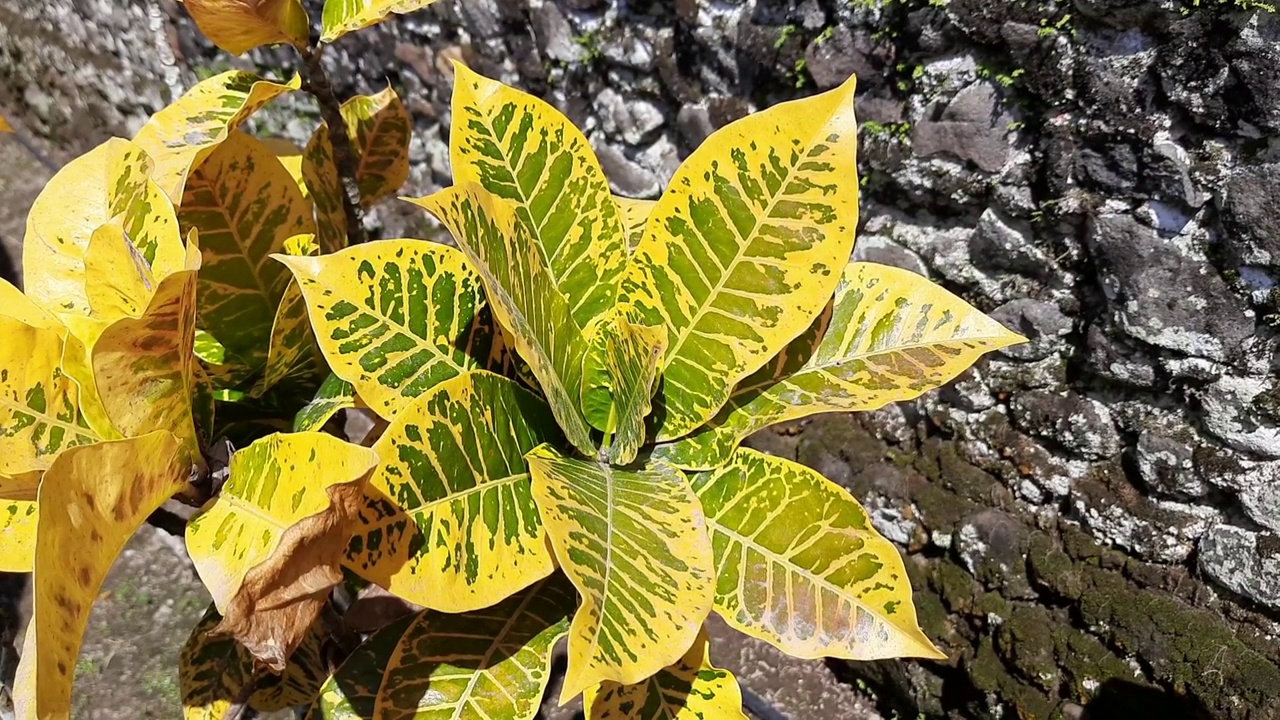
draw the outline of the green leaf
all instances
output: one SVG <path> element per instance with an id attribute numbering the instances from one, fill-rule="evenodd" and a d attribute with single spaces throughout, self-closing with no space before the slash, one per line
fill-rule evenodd
<path id="1" fill-rule="evenodd" d="M 396 192 L 408 178 L 410 167 L 408 157 L 412 123 L 407 110 L 393 89 L 389 87 L 376 95 L 353 97 L 342 104 L 341 111 L 357 158 L 356 177 L 363 206 L 369 207 L 378 200 Z"/>
<path id="2" fill-rule="evenodd" d="M 558 439 L 554 419 L 543 402 L 510 379 L 478 370 L 441 383 L 398 414 L 374 447 L 385 462 L 369 483 L 370 496 L 354 531 L 346 565 L 361 576 L 412 602 L 446 612 L 463 612 L 487 607 L 553 572 L 555 566 L 533 497 L 525 453 L 544 442 Z"/>
<path id="3" fill-rule="evenodd" d="M 155 114 L 139 131 L 133 140 L 155 163 L 154 180 L 169 197 L 176 202 L 182 199 L 188 173 L 200 163 L 246 119 L 277 96 L 299 89 L 301 82 L 298 76 L 283 84 L 269 81 L 245 71 L 228 71 L 198 83 L 179 99 Z"/>
<path id="4" fill-rule="evenodd" d="M 314 257 L 277 256 L 293 273 L 307 301 L 308 312 L 322 352 L 335 374 L 351 383 L 370 408 L 389 421 L 416 398 L 441 382 L 473 369 L 487 369 L 502 360 L 494 355 L 495 331 L 480 281 L 457 250 L 440 244 L 402 239 L 367 243 L 329 255 Z"/>
<path id="5" fill-rule="evenodd" d="M 454 720 L 532 720 L 537 713 L 550 675 L 551 649 L 566 632 L 574 603 L 572 587 L 557 573 L 488 609 L 458 615 L 427 611 L 398 620 L 379 631 L 360 647 L 325 685 L 307 720 L 362 720 L 375 717 L 450 718 Z"/>
<path id="6" fill-rule="evenodd" d="M 322 254 L 334 253 L 346 247 L 348 240 L 347 233 L 348 229 L 344 203 L 344 192 L 327 126 L 322 123 L 313 133 L 304 151 L 301 170 L 305 186 L 314 204 L 319 242 Z"/>
<path id="7" fill-rule="evenodd" d="M 705 627 L 691 648 L 679 661 L 638 684 L 628 685 L 606 682 L 595 688 L 589 688 L 585 694 L 586 717 L 590 720 L 748 720 L 742 709 L 742 695 L 736 679 L 729 671 L 713 667 L 710 661 L 708 636 Z"/>
<path id="8" fill-rule="evenodd" d="M 569 306 L 540 259 L 527 251 L 533 242 L 526 225 L 517 220 L 513 207 L 476 186 L 450 187 L 425 198 L 412 201 L 428 210 L 447 226 L 472 266 L 480 275 L 496 316 L 505 331 L 504 338 L 512 343 L 535 375 L 561 428 L 570 442 L 582 453 L 593 456 L 596 448 L 580 406 L 585 339 L 571 317 Z"/>
<path id="9" fill-rule="evenodd" d="M 678 660 L 691 646 L 711 609 L 715 580 L 712 550 L 701 508 L 684 475 L 669 465 L 658 464 L 632 471 L 567 457 L 545 444 L 526 456 L 533 475 L 533 492 L 560 565 L 577 588 L 583 601 L 570 628 L 568 669 L 561 697 L 562 704 L 598 682 L 637 683 Z"/>
<path id="10" fill-rule="evenodd" d="M 316 234 L 310 206 L 282 164 L 262 142 L 240 132 L 234 132 L 191 174 L 179 215 L 183 228 L 198 227 L 204 259 L 198 287 L 200 327 L 216 338 L 229 352 L 256 369 L 266 364 L 273 323 L 290 277 L 283 267 L 269 258 L 272 254 L 282 252 L 288 239 L 299 234 Z"/>
<path id="11" fill-rule="evenodd" d="M 185 5 L 191 17 L 203 33 L 219 47 L 234 55 L 240 55 L 264 44 L 289 43 L 299 48 L 307 48 L 310 22 L 300 0 L 186 0 Z"/>
<path id="12" fill-rule="evenodd" d="M 612 464 L 625 465 L 633 461 L 645 439 L 645 419 L 651 409 L 651 400 L 658 379 L 657 370 L 666 346 L 665 328 L 631 324 L 623 308 L 604 316 L 593 326 L 588 335 L 588 352 L 585 360 L 582 403 L 585 416 L 598 429 L 602 430 L 611 441 L 601 452 L 601 460 Z"/>
<path id="13" fill-rule="evenodd" d="M 734 122 L 713 134 L 681 166 L 651 213 L 622 285 L 624 295 L 635 305 L 646 325 L 666 325 L 669 339 L 654 427 L 658 440 L 677 439 L 708 420 L 724 405 L 733 387 L 772 357 L 809 326 L 833 292 L 851 252 L 858 215 L 855 149 L 854 80 L 838 88 L 806 99 L 784 103 Z"/>
<path id="14" fill-rule="evenodd" d="M 875 530 L 863 508 L 843 489 L 805 466 L 743 448 L 737 451 L 725 467 L 695 475 L 691 481 L 704 510 L 715 551 L 716 579 L 715 610 L 734 628 L 772 644 L 792 656 L 803 658 L 835 657 L 858 660 L 904 657 L 944 658 L 918 627 L 907 573 L 896 548 Z"/>
<path id="15" fill-rule="evenodd" d="M 340 410 L 356 406 L 354 386 L 336 375 L 331 373 L 320 386 L 314 398 L 295 415 L 292 428 L 292 432 L 320 431 L 332 416 Z"/>
<path id="16" fill-rule="evenodd" d="M 182 650 L 180 658 L 179 680 L 184 720 L 223 720 L 231 706 L 238 700 L 245 685 L 255 678 L 254 657 L 232 637 L 214 632 L 222 618 L 212 604 L 193 630 Z M 275 712 L 310 703 L 315 699 L 329 674 L 325 651 L 327 634 L 318 624 L 291 655 L 283 674 L 262 673 L 256 680 L 255 688 L 247 701 L 247 706 L 260 712 Z"/>
<path id="17" fill-rule="evenodd" d="M 585 136 L 566 117 L 545 101 L 477 74 L 456 62 L 450 138 L 455 185 L 478 184 L 491 194 L 508 201 L 530 231 L 531 241 L 539 249 L 553 284 L 567 300 L 574 320 L 582 330 L 615 305 L 618 283 L 627 259 L 625 237 L 616 205 L 611 200 L 608 182 Z"/>
<path id="18" fill-rule="evenodd" d="M 910 271 L 872 263 L 854 262 L 846 267 L 830 309 L 771 362 L 739 385 L 716 418 L 692 435 L 657 449 L 654 455 L 689 469 L 711 469 L 725 462 L 740 442 L 755 431 L 776 423 L 825 412 L 874 410 L 893 402 L 909 400 L 950 381 L 987 352 L 1024 341 L 953 294 Z"/>

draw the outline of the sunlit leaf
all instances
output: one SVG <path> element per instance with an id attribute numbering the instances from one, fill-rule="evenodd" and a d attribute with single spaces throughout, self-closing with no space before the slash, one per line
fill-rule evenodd
<path id="1" fill-rule="evenodd" d="M 283 138 L 259 138 L 262 143 L 267 146 L 285 168 L 298 186 L 300 191 L 305 198 L 310 198 L 310 191 L 306 184 L 303 172 L 304 156 L 304 151 L 291 141 Z"/>
<path id="2" fill-rule="evenodd" d="M 531 481 L 524 455 L 541 443 L 558 439 L 554 419 L 545 403 L 510 379 L 476 370 L 440 384 L 399 413 L 374 447 L 385 462 L 369 482 L 371 494 L 356 526 L 346 565 L 363 577 L 418 605 L 447 612 L 462 612 L 487 607 L 553 572 L 555 566 L 530 488 Z"/>
<path id="3" fill-rule="evenodd" d="M 681 659 L 640 683 L 629 685 L 606 682 L 585 692 L 585 715 L 588 720 L 748 720 L 742 709 L 742 695 L 736 679 L 729 671 L 714 667 L 710 662 L 708 634 L 704 628 L 691 648 Z"/>
<path id="4" fill-rule="evenodd" d="M 0 133 L 6 133 L 10 134 L 15 132 L 14 129 L 8 121 L 2 116 L 0 116 Z"/>
<path id="5" fill-rule="evenodd" d="M 533 478 L 534 495 L 560 565 L 576 587 L 583 601 L 570 628 L 568 669 L 561 697 L 562 703 L 601 681 L 635 684 L 677 661 L 691 646 L 711 608 L 715 585 L 712 550 L 701 508 L 684 475 L 669 465 L 657 464 L 638 470 L 626 470 L 564 456 L 547 444 L 527 455 Z"/>
<path id="6" fill-rule="evenodd" d="M 315 206 L 318 240 L 323 254 L 333 253 L 346 247 L 348 227 L 344 204 L 344 191 L 326 124 L 322 123 L 313 133 L 304 151 L 301 169 L 307 191 Z"/>
<path id="7" fill-rule="evenodd" d="M 855 150 L 858 132 L 854 118 L 854 80 L 831 91 L 776 106 L 734 122 L 713 134 L 682 164 L 651 213 L 622 285 L 647 325 L 666 325 L 669 339 L 654 429 L 659 440 L 678 438 L 715 416 L 738 381 L 755 371 L 809 326 L 832 294 L 850 255 L 858 216 Z"/>
<path id="8" fill-rule="evenodd" d="M 124 215 L 109 220 L 93 232 L 85 256 L 85 287 L 91 316 L 109 322 L 122 317 L 137 317 L 148 304 L 156 283 L 156 279 L 148 262 L 129 240 L 123 225 Z"/>
<path id="9" fill-rule="evenodd" d="M 488 609 L 458 615 L 426 611 L 397 620 L 370 637 L 325 685 L 307 720 L 362 720 L 375 717 L 434 718 L 461 720 L 532 720 L 537 714 L 551 671 L 551 649 L 566 632 L 574 605 L 573 587 L 558 574 L 541 581 Z"/>
<path id="10" fill-rule="evenodd" d="M 319 431 L 335 413 L 342 409 L 356 407 L 354 385 L 331 373 L 321 385 L 313 399 L 295 415 L 292 428 L 293 432 Z"/>
<path id="11" fill-rule="evenodd" d="M 836 657 L 857 660 L 872 660 L 896 657 L 943 657 L 918 627 L 908 579 L 898 550 L 874 529 L 866 512 L 847 491 L 803 465 L 742 448 L 725 467 L 695 475 L 692 480 L 710 529 L 718 571 L 714 608 L 733 628 L 771 643 L 792 656 L 804 658 Z"/>
<path id="12" fill-rule="evenodd" d="M 240 55 L 261 45 L 288 43 L 304 49 L 307 45 L 310 26 L 306 11 L 299 0 L 185 0 L 186 8 L 201 31 L 217 46 L 235 55 Z"/>
<path id="13" fill-rule="evenodd" d="M 559 424 L 574 447 L 585 454 L 594 455 L 595 446 L 580 406 L 585 340 L 571 316 L 569 304 L 556 287 L 545 265 L 529 249 L 533 243 L 526 224 L 518 221 L 513 207 L 476 186 L 451 187 L 424 198 L 412 200 L 436 216 L 450 231 L 472 267 L 480 275 L 495 315 L 505 331 L 504 340 L 511 342 L 533 372 Z"/>
<path id="14" fill-rule="evenodd" d="M 376 95 L 353 97 L 342 104 L 341 111 L 357 158 L 356 175 L 362 203 L 367 207 L 382 198 L 394 193 L 404 184 L 409 174 L 409 145 L 411 137 L 411 120 L 407 110 L 394 90 L 389 87 Z"/>
<path id="15" fill-rule="evenodd" d="M 277 309 L 272 326 L 265 371 L 250 395 L 258 397 L 276 385 L 287 380 L 295 384 L 309 385 L 323 377 L 329 371 L 319 347 L 308 318 L 307 304 L 297 281 L 291 278 Z M 288 239 L 285 250 L 291 256 L 312 256 L 318 249 L 313 235 L 301 235 Z"/>
<path id="16" fill-rule="evenodd" d="M 392 419 L 415 398 L 441 382 L 465 371 L 490 367 L 495 333 L 480 281 L 456 249 L 420 240 L 390 240 L 363 244 L 333 254 L 307 258 L 276 256 L 294 274 L 306 299 L 311 322 L 325 358 L 335 374 L 353 384 L 360 397 L 383 418 Z"/>
<path id="17" fill-rule="evenodd" d="M 543 100 L 479 75 L 456 63 L 451 130 L 451 164 L 456 185 L 478 184 L 491 194 L 509 201 L 521 221 L 530 229 L 530 240 L 539 248 L 552 282 L 568 302 L 573 319 L 582 330 L 615 305 L 618 282 L 627 259 L 626 240 L 616 205 L 611 200 L 608 183 L 585 136 L 562 114 Z"/>
<path id="18" fill-rule="evenodd" d="M 657 200 L 635 199 L 618 196 L 614 196 L 615 203 L 618 208 L 622 225 L 627 237 L 629 250 L 633 251 L 643 236 L 648 218 L 657 204 Z"/>
<path id="19" fill-rule="evenodd" d="M 670 445 L 659 448 L 656 455 L 687 468 L 710 469 L 724 462 L 743 439 L 765 426 L 822 412 L 874 410 L 892 402 L 910 400 L 953 379 L 986 353 L 1024 340 L 959 298 L 911 271 L 871 263 L 855 262 L 847 265 L 830 309 L 772 361 L 740 384 L 719 414 L 705 427 Z"/>
<path id="20" fill-rule="evenodd" d="M 155 163 L 154 180 L 173 201 L 181 200 L 189 172 L 202 161 L 248 117 L 279 95 L 298 89 L 302 84 L 298 76 L 283 84 L 267 80 L 248 72 L 235 70 L 222 73 L 197 84 L 176 101 L 153 115 L 135 136 L 134 142 L 150 156 Z"/>
<path id="21" fill-rule="evenodd" d="M 436 0 L 326 0 L 322 16 L 322 42 L 331 42 L 348 33 L 379 23 L 392 13 L 402 14 L 412 12 L 430 5 Z"/>
<path id="22" fill-rule="evenodd" d="M 283 251 L 286 240 L 295 235 L 316 233 L 309 205 L 276 157 L 259 141 L 243 133 L 234 132 L 191 174 L 179 215 L 183 226 L 199 228 L 203 262 L 198 285 L 199 326 L 218 340 L 232 354 L 256 369 L 265 365 L 275 315 L 290 277 L 281 265 L 269 257 Z"/>
<path id="23" fill-rule="evenodd" d="M 158 431 L 143 436 L 68 449 L 54 460 L 40 486 L 38 500 L 40 506 L 33 583 L 33 613 L 17 674 L 15 698 L 18 718 L 66 718 L 70 716 L 72 680 L 91 607 L 115 558 L 145 519 L 185 484 L 191 466 L 178 440 L 168 432 Z"/>
<path id="24" fill-rule="evenodd" d="M 0 572 L 22 573 L 31 572 L 34 568 L 37 536 L 38 506 L 34 499 L 26 500 L 0 498 Z"/>
<path id="25" fill-rule="evenodd" d="M 634 460 L 645 439 L 645 419 L 651 409 L 651 398 L 656 387 L 658 367 L 666 346 L 665 327 L 647 327 L 631 323 L 623 309 L 601 317 L 588 332 L 588 352 L 585 359 L 582 398 L 584 414 L 592 425 L 605 432 L 610 442 L 602 451 L 602 460 L 624 466 Z"/>
<path id="26" fill-rule="evenodd" d="M 196 625 L 183 648 L 180 659 L 179 680 L 184 720 L 224 720 L 229 709 L 239 698 L 246 683 L 255 678 L 254 657 L 233 638 L 213 632 L 222 619 L 212 605 Z M 261 712 L 273 712 L 310 703 L 316 696 L 329 674 L 325 653 L 326 632 L 318 623 L 290 656 L 285 672 L 281 674 L 262 673 L 257 675 L 254 690 L 247 700 L 247 706 Z"/>

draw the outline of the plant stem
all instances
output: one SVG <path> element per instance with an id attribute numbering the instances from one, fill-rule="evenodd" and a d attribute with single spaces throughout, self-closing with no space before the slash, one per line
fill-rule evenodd
<path id="1" fill-rule="evenodd" d="M 356 171 L 357 167 L 356 158 L 344 119 L 341 114 L 341 104 L 336 97 L 322 64 L 322 45 L 298 49 L 302 60 L 300 71 L 303 79 L 303 89 L 316 99 L 324 122 L 327 126 L 327 136 L 332 148 L 343 191 L 343 202 L 346 219 L 348 244 L 353 246 L 367 241 Z"/>

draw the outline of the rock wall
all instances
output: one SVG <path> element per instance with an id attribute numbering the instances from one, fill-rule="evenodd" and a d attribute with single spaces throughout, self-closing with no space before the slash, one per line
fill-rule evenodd
<path id="1" fill-rule="evenodd" d="M 1280 718 L 1280 391 L 1273 379 L 1280 308 L 1280 15 L 1258 0 L 672 0 L 449 0 L 340 44 L 327 56 L 341 92 L 371 92 L 389 80 L 409 102 L 416 123 L 411 191 L 426 192 L 448 183 L 447 132 L 451 58 L 544 96 L 584 127 L 618 193 L 654 197 L 683 155 L 716 128 L 753 110 L 859 77 L 863 210 L 857 256 L 923 272 L 1028 336 L 1032 342 L 992 356 L 947 389 L 915 402 L 857 416 L 827 416 L 764 433 L 752 442 L 817 468 L 862 497 L 880 529 L 906 551 L 924 627 L 950 655 L 948 663 L 829 663 L 838 676 L 875 691 L 883 709 L 908 717 Z M 0 30 L 0 80 L 33 78 L 19 90 L 36 134 L 55 135 L 82 110 L 94 108 L 96 127 L 124 133 L 171 88 L 195 81 L 196 73 L 248 62 L 211 51 L 170 1 L 26 3 L 0 0 L 0 21 L 20 12 L 52 27 L 68 12 L 85 25 L 142 33 L 103 51 L 115 64 L 41 106 L 45 56 L 12 50 L 22 39 Z M 387 203 L 369 221 L 384 237 L 429 233 L 422 214 Z M 300 100 L 288 113 L 265 116 L 259 128 L 304 141 L 315 112 Z M 263 52 L 251 60 L 269 67 L 287 62 L 285 53 Z"/>

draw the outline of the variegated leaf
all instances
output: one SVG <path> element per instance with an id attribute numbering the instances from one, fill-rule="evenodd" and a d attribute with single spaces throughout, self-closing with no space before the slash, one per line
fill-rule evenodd
<path id="1" fill-rule="evenodd" d="M 409 177 L 409 147 L 412 125 L 409 113 L 394 90 L 389 87 L 376 95 L 353 97 L 342 104 L 341 111 L 357 158 L 356 177 L 359 187 L 362 204 L 367 207 L 378 200 L 396 192 Z"/>
<path id="2" fill-rule="evenodd" d="M 273 322 L 265 370 L 251 394 L 254 397 L 260 397 L 274 386 L 287 380 L 293 385 L 313 385 L 329 371 L 308 319 L 307 305 L 297 281 L 291 278 L 278 307 Z M 291 256 L 312 256 L 319 250 L 313 235 L 300 235 L 286 240 L 286 253 Z"/>
<path id="3" fill-rule="evenodd" d="M 530 240 L 538 247 L 555 287 L 567 299 L 573 319 L 582 330 L 615 305 L 618 281 L 627 259 L 626 239 L 616 205 L 611 200 L 608 183 L 586 138 L 564 115 L 542 100 L 479 75 L 456 63 L 451 132 L 451 164 L 456 185 L 478 184 L 493 195 L 507 200 L 530 231 Z"/>
<path id="4" fill-rule="evenodd" d="M 544 403 L 513 380 L 477 370 L 441 383 L 398 414 L 374 447 L 385 462 L 369 482 L 370 495 L 353 534 L 346 565 L 361 576 L 414 603 L 444 612 L 463 612 L 487 607 L 551 573 L 555 566 L 532 494 L 525 454 L 543 442 L 558 440 L 554 419 Z"/>
<path id="5" fill-rule="evenodd" d="M 145 519 L 185 484 L 191 465 L 177 439 L 168 432 L 158 431 L 143 436 L 68 449 L 55 458 L 40 486 L 38 500 L 40 508 L 33 580 L 33 612 L 15 683 L 16 718 L 68 718 L 71 711 L 72 678 L 93 603 L 115 558 Z"/>
<path id="6" fill-rule="evenodd" d="M 293 273 L 306 299 L 310 318 L 323 354 L 335 374 L 353 384 L 360 397 L 383 418 L 392 419 L 415 398 L 441 382 L 471 369 L 485 369 L 491 365 L 495 330 L 479 279 L 456 249 L 427 241 L 402 239 L 367 243 L 334 254 L 306 258 L 277 256 Z"/>
<path id="7" fill-rule="evenodd" d="M 119 215 L 109 220 L 92 234 L 85 256 L 85 286 L 91 317 L 109 322 L 122 317 L 136 317 L 144 310 L 155 287 L 156 281 L 150 265 L 129 239 L 123 224 L 125 216 Z"/>
<path id="8" fill-rule="evenodd" d="M 123 233 L 158 278 L 181 267 L 184 252 L 173 207 L 159 187 L 149 179 L 152 164 L 141 148 L 125 140 L 111 139 L 63 167 L 44 187 L 28 214 L 23 253 L 25 291 L 29 298 L 47 310 L 58 315 L 89 315 L 91 309 L 86 284 L 86 257 L 94 232 L 119 216 Z"/>
<path id="9" fill-rule="evenodd" d="M 304 150 L 289 140 L 282 138 L 260 138 L 261 142 L 270 149 L 298 186 L 304 198 L 310 198 L 310 191 L 307 187 L 303 171 L 304 157 Z"/>
<path id="10" fill-rule="evenodd" d="M 180 656 L 179 681 L 184 720 L 224 720 L 229 709 L 240 699 L 246 683 L 254 681 L 256 686 L 244 705 L 260 712 L 273 712 L 306 705 L 316 698 L 329 673 L 326 653 L 327 631 L 318 624 L 291 655 L 284 674 L 256 673 L 253 656 L 231 637 L 213 632 L 222 619 L 212 604 L 189 636 Z"/>
<path id="11" fill-rule="evenodd" d="M 38 505 L 35 500 L 7 499 L 0 497 L 0 572 L 19 573 L 29 573 L 34 569 L 38 519 Z"/>
<path id="12" fill-rule="evenodd" d="M 322 16 L 322 32 L 321 41 L 329 43 L 346 34 L 381 22 L 390 14 L 404 14 L 424 8 L 432 4 L 436 0 L 326 0 Z"/>
<path id="13" fill-rule="evenodd" d="M 574 604 L 573 587 L 558 574 L 541 581 L 490 608 L 460 615 L 426 611 L 405 617 L 386 626 L 358 648 L 325 685 L 307 720 L 363 720 L 367 718 L 434 718 L 460 720 L 531 720 L 536 716 L 549 678 L 552 646 L 566 633 Z"/>
<path id="14" fill-rule="evenodd" d="M 301 88 L 300 78 L 296 75 L 287 83 L 272 82 L 248 72 L 235 70 L 222 73 L 197 84 L 176 101 L 158 112 L 139 130 L 133 141 L 155 161 L 154 180 L 174 202 L 182 200 L 188 175 L 192 169 L 198 165 L 246 119 L 277 96 Z"/>
<path id="15" fill-rule="evenodd" d="M 542 445 L 526 456 L 532 473 L 534 495 L 560 565 L 577 588 L 583 601 L 570 627 L 568 670 L 561 696 L 562 703 L 603 681 L 634 685 L 676 661 L 689 649 L 712 606 L 715 582 L 712 550 L 701 508 L 684 475 L 671 466 L 659 463 L 634 471 L 567 457 L 549 445 Z"/>
<path id="16" fill-rule="evenodd" d="M 316 233 L 310 206 L 277 158 L 259 141 L 241 132 L 233 132 L 191 174 L 180 211 L 182 226 L 199 228 L 203 262 L 198 285 L 199 324 L 231 353 L 253 368 L 261 368 L 266 362 L 275 314 L 290 278 L 284 268 L 269 257 L 284 250 L 285 242 L 294 235 Z"/>
<path id="17" fill-rule="evenodd" d="M 335 253 L 348 245 L 348 229 L 344 203 L 344 191 L 326 124 L 322 123 L 313 133 L 304 151 L 301 169 L 309 197 L 314 201 L 318 240 L 323 254 Z"/>
<path id="18" fill-rule="evenodd" d="M 122 318 L 108 326 L 93 345 L 90 359 L 97 388 L 108 419 L 126 438 L 161 429 L 170 431 L 180 439 L 195 461 L 199 461 L 199 446 L 195 431 L 192 404 L 193 389 L 196 276 L 200 266 L 199 250 L 190 246 L 187 269 L 170 275 L 159 283 L 145 311 L 137 318 Z"/>
<path id="19" fill-rule="evenodd" d="M 514 208 L 475 185 L 451 187 L 414 202 L 428 210 L 450 229 L 452 235 L 482 279 L 494 313 L 505 331 L 504 340 L 511 342 L 533 372 L 559 424 L 571 444 L 586 455 L 594 455 L 596 447 L 580 406 L 582 363 L 587 344 L 572 317 L 568 303 L 539 257 L 528 250 L 533 244 L 527 224 L 518 221 Z"/>
<path id="20" fill-rule="evenodd" d="M 229 477 L 218 496 L 212 500 L 186 526 L 186 546 L 197 571 L 212 596 L 219 612 L 225 612 L 229 602 L 240 590 L 250 570 L 266 561 L 279 547 L 285 532 L 305 519 L 326 511 L 330 506 L 329 487 L 360 481 L 379 462 L 376 452 L 323 433 L 272 434 L 235 453 L 231 459 Z"/>
<path id="21" fill-rule="evenodd" d="M 627 237 L 629 252 L 634 251 L 643 236 L 647 221 L 657 203 L 657 200 L 635 199 L 618 196 L 613 196 L 615 203 L 618 208 L 622 225 Z"/>
<path id="22" fill-rule="evenodd" d="M 910 400 L 953 379 L 986 353 L 1024 340 L 941 287 L 910 271 L 872 263 L 854 262 L 847 265 L 829 311 L 766 366 L 742 382 L 713 421 L 686 438 L 658 448 L 654 454 L 685 468 L 709 469 L 722 464 L 745 437 L 769 425 L 822 412 L 875 410 L 892 402 Z"/>
<path id="23" fill-rule="evenodd" d="M 660 441 L 680 437 L 713 417 L 738 382 L 759 368 L 810 325 L 834 290 L 851 251 L 858 215 L 855 153 L 858 132 L 854 118 L 854 80 L 829 92 L 776 106 L 732 123 L 713 134 L 683 163 L 652 212 L 623 283 L 624 294 L 635 304 L 646 324 L 667 326 L 669 338 L 655 434 Z"/>
<path id="24" fill-rule="evenodd" d="M 688 652 L 678 661 L 638 684 L 628 685 L 606 682 L 597 687 L 588 689 L 585 694 L 585 715 L 588 720 L 748 720 L 742 709 L 742 695 L 736 679 L 729 671 L 714 667 L 710 662 L 708 633 L 704 628 Z"/>
<path id="25" fill-rule="evenodd" d="M 331 373 L 320 386 L 314 398 L 295 415 L 292 428 L 292 432 L 320 431 L 332 416 L 340 410 L 347 408 L 355 407 L 356 402 L 354 386 L 350 383 Z"/>
<path id="26" fill-rule="evenodd" d="M 723 468 L 694 475 L 692 481 L 709 523 L 718 574 L 714 608 L 733 628 L 771 643 L 792 656 L 804 658 L 835 657 L 858 660 L 904 657 L 943 658 L 918 626 L 908 578 L 897 549 L 874 529 L 866 512 L 848 492 L 805 466 L 743 448 Z"/>
<path id="27" fill-rule="evenodd" d="M 582 405 L 586 418 L 610 440 L 601 451 L 601 461 L 624 466 L 633 461 L 645 440 L 645 420 L 651 409 L 651 400 L 658 378 L 657 373 L 666 345 L 665 327 L 649 327 L 633 324 L 624 309 L 620 308 L 598 319 L 588 334 L 588 350 L 584 363 Z"/>
<path id="28" fill-rule="evenodd" d="M 214 44 L 234 55 L 240 55 L 261 45 L 287 43 L 303 49 L 307 46 L 310 28 L 309 20 L 300 0 L 185 0 L 186 8 L 199 28 Z"/>

